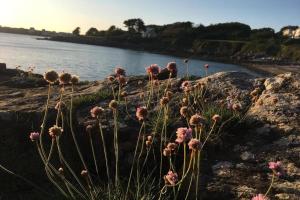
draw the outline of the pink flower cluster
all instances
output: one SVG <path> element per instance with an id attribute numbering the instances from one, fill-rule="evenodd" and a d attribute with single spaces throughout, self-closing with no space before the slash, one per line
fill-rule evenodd
<path id="1" fill-rule="evenodd" d="M 283 174 L 283 170 L 281 164 L 281 162 L 279 161 L 275 162 L 269 162 L 269 169 L 270 169 L 278 176 L 284 175 Z"/>
<path id="2" fill-rule="evenodd" d="M 116 67 L 115 70 L 115 74 L 117 77 L 120 76 L 125 76 L 126 75 L 126 71 L 121 67 Z"/>
<path id="3" fill-rule="evenodd" d="M 201 146 L 201 144 L 199 140 L 194 138 L 190 140 L 188 144 L 190 150 L 191 150 L 195 151 L 200 150 Z"/>
<path id="4" fill-rule="evenodd" d="M 138 107 L 136 111 L 136 117 L 137 117 L 139 121 L 144 120 L 145 120 L 145 119 L 147 116 L 148 112 L 146 107 L 144 106 L 142 107 Z"/>
<path id="5" fill-rule="evenodd" d="M 167 68 L 170 73 L 177 73 L 177 66 L 175 62 L 170 62 L 167 64 Z"/>
<path id="6" fill-rule="evenodd" d="M 261 194 L 259 194 L 255 196 L 251 199 L 254 200 L 268 200 L 270 199 L 265 196 L 266 195 Z"/>
<path id="7" fill-rule="evenodd" d="M 160 67 L 156 64 L 153 64 L 151 65 L 146 68 L 146 72 L 150 75 L 154 76 L 154 77 L 158 75 L 160 71 Z"/>
<path id="8" fill-rule="evenodd" d="M 178 128 L 176 132 L 177 134 L 177 139 L 175 140 L 177 143 L 181 143 L 189 141 L 192 137 L 192 130 L 191 128 L 181 127 L 182 128 Z"/>
<path id="9" fill-rule="evenodd" d="M 30 141 L 34 141 L 33 142 L 38 140 L 40 136 L 40 133 L 38 132 L 31 132 L 29 138 L 32 140 Z"/>
<path id="10" fill-rule="evenodd" d="M 175 174 L 174 172 L 170 170 L 167 175 L 164 176 L 165 182 L 167 185 L 174 185 L 176 184 L 178 180 L 178 176 L 176 172 Z"/>

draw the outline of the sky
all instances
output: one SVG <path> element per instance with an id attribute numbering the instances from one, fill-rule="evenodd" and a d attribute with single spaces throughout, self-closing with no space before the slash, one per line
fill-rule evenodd
<path id="1" fill-rule="evenodd" d="M 82 33 L 91 27 L 95 27 L 100 30 L 104 30 L 113 25 L 124 28 L 123 21 L 130 18 L 140 18 L 144 20 L 145 24 L 157 24 L 161 25 L 181 21 L 190 21 L 199 24 L 209 25 L 210 24 L 236 21 L 248 24 L 253 28 L 271 27 L 278 31 L 282 27 L 286 25 L 300 25 L 300 0 L 0 0 L 0 25 L 5 26 L 44 29 L 57 31 L 70 32 L 77 26 L 81 27 Z"/>

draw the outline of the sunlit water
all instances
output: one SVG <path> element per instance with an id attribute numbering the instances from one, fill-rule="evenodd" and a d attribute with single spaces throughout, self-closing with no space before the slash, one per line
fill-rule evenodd
<path id="1" fill-rule="evenodd" d="M 79 75 L 82 80 L 96 80 L 105 78 L 108 75 L 112 73 L 115 66 L 121 66 L 126 69 L 128 75 L 136 75 L 145 74 L 145 68 L 151 64 L 157 64 L 164 67 L 169 61 L 174 61 L 178 64 L 179 75 L 183 75 L 185 72 L 185 66 L 182 58 L 171 56 L 155 54 L 144 52 L 125 49 L 88 45 L 49 41 L 43 40 L 36 40 L 37 36 L 32 36 L 12 34 L 0 33 L 0 63 L 6 63 L 9 68 L 14 68 L 17 66 L 21 66 L 25 70 L 30 66 L 36 66 L 35 72 L 42 73 L 50 69 L 54 69 L 58 71 L 64 71 Z M 189 72 L 193 75 L 204 75 L 205 73 L 203 65 L 207 63 L 210 65 L 209 74 L 221 71 L 242 71 L 257 75 L 256 73 L 238 65 L 228 64 L 190 59 L 189 66 Z"/>

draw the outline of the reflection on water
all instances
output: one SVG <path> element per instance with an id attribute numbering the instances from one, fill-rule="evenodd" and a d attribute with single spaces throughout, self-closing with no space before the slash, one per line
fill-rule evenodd
<path id="1" fill-rule="evenodd" d="M 177 63 L 180 76 L 185 73 L 185 68 L 182 59 L 176 57 L 124 49 L 78 44 L 40 40 L 36 40 L 37 36 L 32 36 L 0 33 L 0 62 L 6 63 L 9 68 L 15 68 L 16 66 L 20 66 L 24 69 L 26 69 L 30 66 L 35 66 L 36 68 L 35 72 L 42 73 L 49 69 L 54 69 L 61 72 L 62 70 L 79 75 L 82 80 L 91 80 L 102 79 L 112 72 L 115 66 L 121 66 L 125 68 L 128 75 L 144 74 L 147 66 L 154 63 L 164 67 L 168 62 L 173 61 Z M 209 73 L 214 73 L 220 71 L 243 71 L 258 75 L 249 70 L 237 65 L 212 62 L 191 59 L 189 63 L 189 70 L 191 75 L 204 75 L 205 73 L 203 65 L 207 63 L 210 64 Z"/>

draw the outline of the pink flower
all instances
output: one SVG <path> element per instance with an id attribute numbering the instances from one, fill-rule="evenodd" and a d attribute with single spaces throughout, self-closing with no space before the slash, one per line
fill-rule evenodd
<path id="1" fill-rule="evenodd" d="M 266 195 L 261 194 L 259 194 L 255 196 L 251 199 L 254 200 L 268 200 L 270 199 L 265 196 Z"/>
<path id="2" fill-rule="evenodd" d="M 146 71 L 149 75 L 156 76 L 158 75 L 160 71 L 160 68 L 157 64 L 153 64 L 149 66 L 146 68 Z"/>
<path id="3" fill-rule="evenodd" d="M 121 76 L 119 75 L 125 76 L 126 75 L 126 71 L 121 67 L 117 67 L 116 69 L 115 67 L 115 75 L 117 76 Z"/>
<path id="4" fill-rule="evenodd" d="M 284 173 L 282 168 L 281 163 L 282 162 L 279 161 L 275 162 L 269 162 L 269 170 L 270 168 L 273 172 L 274 173 L 278 176 L 280 176 Z"/>
<path id="5" fill-rule="evenodd" d="M 146 107 L 138 107 L 136 112 L 136 116 L 140 121 L 145 119 L 147 116 L 148 112 Z"/>
<path id="6" fill-rule="evenodd" d="M 169 71 L 172 73 L 177 73 L 177 67 L 175 62 L 169 62 L 167 65 L 168 72 Z"/>
<path id="7" fill-rule="evenodd" d="M 204 66 L 207 70 L 209 68 L 209 64 L 205 64 Z"/>
<path id="8" fill-rule="evenodd" d="M 29 137 L 31 140 L 31 141 L 35 142 L 34 141 L 38 140 L 40 136 L 39 132 L 31 132 Z"/>
<path id="9" fill-rule="evenodd" d="M 184 81 L 183 83 L 182 81 L 181 88 L 183 89 L 191 86 L 191 85 L 190 81 Z"/>
<path id="10" fill-rule="evenodd" d="M 174 185 L 176 184 L 178 180 L 178 176 L 177 173 L 172 172 L 174 171 L 169 171 L 167 175 L 164 176 L 165 182 L 167 185 Z"/>
<path id="11" fill-rule="evenodd" d="M 190 140 L 188 144 L 190 150 L 194 150 L 195 151 L 200 150 L 201 146 L 201 144 L 199 140 L 194 138 Z"/>
<path id="12" fill-rule="evenodd" d="M 96 106 L 94 107 L 90 110 L 91 116 L 95 118 L 100 116 L 104 111 L 104 109 L 100 107 Z"/>
<path id="13" fill-rule="evenodd" d="M 192 138 L 192 130 L 191 128 L 181 127 L 183 128 L 178 128 L 176 132 L 177 134 L 177 139 L 175 140 L 177 143 L 181 143 L 186 142 Z"/>

